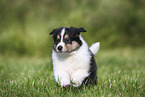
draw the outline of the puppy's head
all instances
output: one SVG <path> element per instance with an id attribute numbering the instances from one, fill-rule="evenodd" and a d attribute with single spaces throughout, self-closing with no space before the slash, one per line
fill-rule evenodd
<path id="1" fill-rule="evenodd" d="M 53 34 L 54 43 L 53 47 L 54 51 L 60 54 L 63 54 L 70 53 L 79 49 L 82 44 L 82 41 L 80 39 L 80 32 L 85 32 L 87 31 L 83 28 L 79 28 L 71 27 L 69 28 L 65 27 L 61 27 L 63 28 L 58 28 L 53 30 L 50 34 L 51 35 Z"/>

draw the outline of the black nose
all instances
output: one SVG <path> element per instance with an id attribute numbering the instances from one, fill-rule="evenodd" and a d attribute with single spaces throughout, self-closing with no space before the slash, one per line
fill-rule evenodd
<path id="1" fill-rule="evenodd" d="M 61 51 L 63 47 L 62 46 L 58 46 L 58 50 Z"/>

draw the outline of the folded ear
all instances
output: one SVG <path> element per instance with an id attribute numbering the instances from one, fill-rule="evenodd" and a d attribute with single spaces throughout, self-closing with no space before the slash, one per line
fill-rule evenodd
<path id="1" fill-rule="evenodd" d="M 71 32 L 75 34 L 78 34 L 79 36 L 80 32 L 87 32 L 84 28 L 80 27 L 82 28 L 70 27 Z"/>
<path id="2" fill-rule="evenodd" d="M 61 31 L 63 27 L 61 27 L 59 28 L 53 29 L 52 33 L 51 31 L 49 35 L 51 35 L 57 33 Z"/>
<path id="3" fill-rule="evenodd" d="M 82 27 L 77 29 L 79 30 L 77 31 L 82 32 L 88 32 Z"/>
<path id="4" fill-rule="evenodd" d="M 53 31 L 48 34 L 50 35 L 55 34 L 53 33 L 57 30 L 55 28 Z"/>

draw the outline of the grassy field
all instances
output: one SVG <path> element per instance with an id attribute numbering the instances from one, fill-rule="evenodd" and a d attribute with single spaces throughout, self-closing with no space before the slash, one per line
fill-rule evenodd
<path id="1" fill-rule="evenodd" d="M 145 57 L 145 53 L 144 48 L 139 48 L 133 49 L 129 48 L 125 48 L 123 49 L 102 50 L 101 49 L 96 57 L 96 58 L 98 66 L 98 77 L 99 79 L 97 87 L 92 86 L 82 87 L 81 89 L 72 87 L 64 88 L 59 87 L 55 82 L 53 76 L 52 63 L 51 58 L 45 58 L 47 57 L 42 58 L 36 57 L 27 57 L 29 56 L 22 57 L 0 56 L 0 97 L 8 96 L 9 97 L 22 96 L 26 97 L 35 96 L 41 97 L 39 96 L 50 97 L 61 97 L 65 96 L 76 97 L 85 96 L 83 97 L 110 96 L 114 96 L 114 97 L 118 96 L 122 96 L 127 97 L 125 96 L 134 97 L 145 97 Z"/>

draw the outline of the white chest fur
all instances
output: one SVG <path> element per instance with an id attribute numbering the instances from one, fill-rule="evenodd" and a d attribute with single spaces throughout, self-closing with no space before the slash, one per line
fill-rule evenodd
<path id="1" fill-rule="evenodd" d="M 69 85 L 71 80 L 74 84 L 74 86 L 78 86 L 81 85 L 82 81 L 88 76 L 89 76 L 90 62 L 91 57 L 90 53 L 88 49 L 88 47 L 85 41 L 81 38 L 81 39 L 83 43 L 83 45 L 79 48 L 80 49 L 76 51 L 71 54 L 66 54 L 60 55 L 54 51 L 53 52 L 52 56 L 53 60 L 53 65 L 54 75 L 56 82 L 57 82 L 62 86 Z"/>

